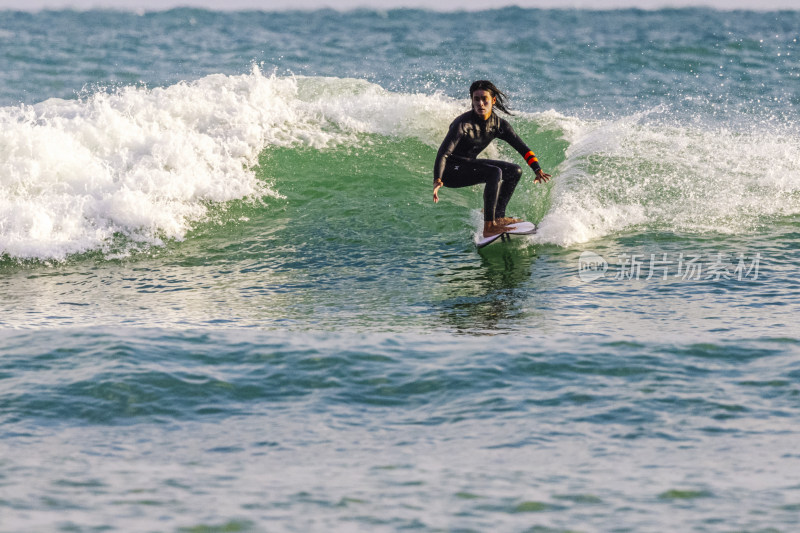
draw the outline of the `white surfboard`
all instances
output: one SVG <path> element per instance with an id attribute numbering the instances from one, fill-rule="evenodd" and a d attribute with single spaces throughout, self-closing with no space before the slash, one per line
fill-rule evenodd
<path id="1" fill-rule="evenodd" d="M 499 234 L 481 238 L 477 243 L 477 248 L 482 248 L 496 241 L 503 241 L 510 240 L 511 235 L 528 235 L 536 233 L 536 225 L 532 223 L 523 221 L 515 224 L 510 224 L 507 231 Z"/>

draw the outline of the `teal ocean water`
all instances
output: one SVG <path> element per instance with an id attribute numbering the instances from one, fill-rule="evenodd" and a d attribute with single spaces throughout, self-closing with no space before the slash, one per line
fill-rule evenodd
<path id="1" fill-rule="evenodd" d="M 0 11 L 0 472 L 0 532 L 103 531 L 339 531 L 726 532 L 795 531 L 800 510 L 800 283 L 797 264 L 800 245 L 800 12 L 509 10 L 477 12 L 376 11 L 232 12 Z M 477 78 L 490 78 L 510 95 L 515 127 L 554 179 L 536 186 L 527 170 L 508 210 L 540 225 L 538 234 L 476 250 L 481 189 L 444 189 L 436 206 L 431 199 L 432 160 L 451 120 L 468 108 L 467 87 Z M 508 146 L 496 145 L 486 155 L 523 162 Z"/>

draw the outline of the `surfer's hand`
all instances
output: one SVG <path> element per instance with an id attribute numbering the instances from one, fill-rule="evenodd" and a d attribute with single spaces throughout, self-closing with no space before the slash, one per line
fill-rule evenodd
<path id="1" fill-rule="evenodd" d="M 534 183 L 544 183 L 550 180 L 551 176 L 552 175 L 546 174 L 541 168 L 537 170 L 536 175 L 537 176 L 534 180 Z"/>
<path id="2" fill-rule="evenodd" d="M 433 199 L 434 203 L 438 203 L 439 199 L 438 195 L 438 191 L 443 185 L 442 181 L 438 181 L 434 183 L 433 194 Z"/>

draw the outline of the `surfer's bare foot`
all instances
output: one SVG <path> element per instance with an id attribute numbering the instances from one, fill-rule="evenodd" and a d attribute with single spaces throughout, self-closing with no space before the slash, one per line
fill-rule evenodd
<path id="1" fill-rule="evenodd" d="M 511 217 L 504 217 L 496 219 L 495 219 L 494 223 L 498 225 L 502 225 L 504 226 L 518 223 L 523 222 L 523 221 L 524 220 Z"/>
<path id="2" fill-rule="evenodd" d="M 509 229 L 507 225 L 499 224 L 495 222 L 486 221 L 484 224 L 483 236 L 487 237 L 503 233 Z"/>

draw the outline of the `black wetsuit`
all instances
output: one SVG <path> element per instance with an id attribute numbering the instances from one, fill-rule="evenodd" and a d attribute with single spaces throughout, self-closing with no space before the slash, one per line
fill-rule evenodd
<path id="1" fill-rule="evenodd" d="M 533 153 L 506 120 L 499 118 L 494 112 L 485 120 L 473 111 L 468 111 L 454 120 L 438 151 L 434 167 L 434 184 L 440 179 L 444 186 L 455 188 L 485 183 L 484 196 L 484 220 L 489 221 L 504 217 L 506 207 L 521 176 L 522 171 L 519 165 L 503 161 L 476 158 L 495 138 L 503 139 L 524 157 L 535 172 L 540 168 L 538 161 Z"/>

